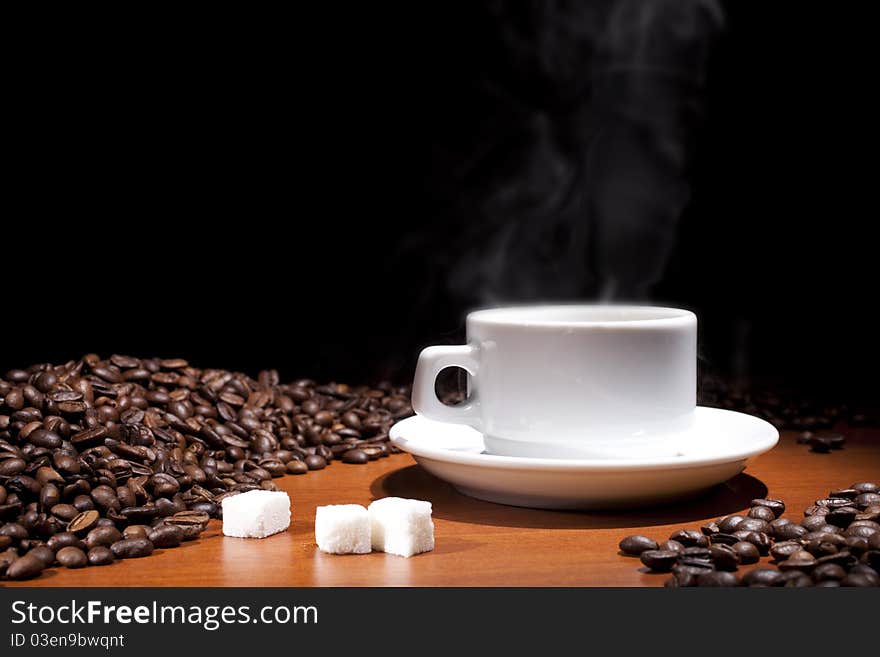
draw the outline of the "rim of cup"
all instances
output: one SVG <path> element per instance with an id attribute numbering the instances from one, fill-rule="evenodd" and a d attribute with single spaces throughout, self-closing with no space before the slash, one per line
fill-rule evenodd
<path id="1" fill-rule="evenodd" d="M 627 328 L 668 327 L 676 325 L 688 325 L 696 321 L 697 317 L 693 312 L 684 309 L 662 306 L 623 304 L 572 304 L 510 305 L 501 307 L 476 310 L 468 315 L 467 320 L 496 326 L 518 326 L 568 328 L 606 327 Z"/>

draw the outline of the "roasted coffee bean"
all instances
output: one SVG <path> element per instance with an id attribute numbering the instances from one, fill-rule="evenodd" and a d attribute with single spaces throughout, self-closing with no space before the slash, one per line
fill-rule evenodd
<path id="1" fill-rule="evenodd" d="M 171 548 L 179 546 L 184 539 L 185 531 L 180 526 L 172 524 L 160 524 L 149 531 L 148 537 L 155 547 L 160 548 Z"/>
<path id="2" fill-rule="evenodd" d="M 739 563 L 746 565 L 757 563 L 760 558 L 760 552 L 756 546 L 751 543 L 744 541 L 736 542 L 732 547 L 732 549 L 739 559 Z"/>
<path id="3" fill-rule="evenodd" d="M 791 570 L 810 571 L 817 564 L 815 557 L 805 550 L 800 550 L 789 556 L 786 560 L 782 561 L 777 565 L 781 571 Z"/>
<path id="4" fill-rule="evenodd" d="M 10 537 L 11 539 L 20 541 L 28 538 L 28 531 L 25 527 L 18 523 L 6 523 L 0 527 L 0 535 Z"/>
<path id="5" fill-rule="evenodd" d="M 739 580 L 732 572 L 718 571 L 713 571 L 702 574 L 697 577 L 697 585 L 700 587 L 733 587 L 739 585 Z"/>
<path id="6" fill-rule="evenodd" d="M 624 554 L 636 556 L 647 550 L 659 550 L 658 542 L 648 537 L 641 535 L 631 535 L 621 540 L 619 544 L 619 548 Z"/>
<path id="7" fill-rule="evenodd" d="M 6 578 L 13 580 L 24 580 L 31 579 L 40 575 L 45 568 L 45 565 L 42 559 L 35 555 L 29 553 L 20 557 L 11 563 L 6 570 Z"/>
<path id="8" fill-rule="evenodd" d="M 314 454 L 308 456 L 304 459 L 305 463 L 309 470 L 320 470 L 326 467 L 327 463 L 324 457 Z"/>
<path id="9" fill-rule="evenodd" d="M 709 544 L 709 539 L 698 530 L 682 529 L 684 530 L 679 530 L 670 535 L 669 539 L 677 541 L 686 547 L 691 547 L 695 546 L 700 547 L 707 547 Z"/>
<path id="10" fill-rule="evenodd" d="M 778 562 L 784 561 L 794 554 L 801 551 L 803 547 L 800 542 L 794 540 L 788 541 L 776 542 L 770 549 L 770 555 Z"/>
<path id="11" fill-rule="evenodd" d="M 744 585 L 751 586 L 771 587 L 780 585 L 782 578 L 782 573 L 778 570 L 766 568 L 757 568 L 744 574 L 742 580 Z"/>
<path id="12" fill-rule="evenodd" d="M 855 556 L 859 556 L 869 549 L 869 542 L 865 537 L 859 536 L 847 536 L 845 543 L 846 549 Z"/>
<path id="13" fill-rule="evenodd" d="M 168 525 L 173 525 L 179 527 L 183 533 L 183 540 L 194 540 L 207 526 L 210 517 L 206 513 L 194 511 L 183 511 L 165 519 L 164 523 Z"/>
<path id="14" fill-rule="evenodd" d="M 41 559 L 46 567 L 51 566 L 55 561 L 55 552 L 43 544 L 32 549 L 27 553 Z"/>
<path id="15" fill-rule="evenodd" d="M 771 528 L 774 538 L 779 541 L 793 540 L 801 537 L 808 533 L 808 529 L 801 525 L 790 522 L 786 522 L 786 523 L 775 525 L 771 522 Z M 779 522 L 780 519 L 773 522 Z"/>
<path id="16" fill-rule="evenodd" d="M 864 509 L 872 505 L 880 504 L 880 493 L 872 492 L 866 492 L 858 495 L 852 502 L 860 509 Z"/>
<path id="17" fill-rule="evenodd" d="M 813 516 L 806 517 L 800 522 L 801 526 L 805 528 L 809 532 L 814 531 L 823 526 L 827 524 L 824 519 L 824 515 L 811 515 Z"/>
<path id="18" fill-rule="evenodd" d="M 758 498 L 752 500 L 750 504 L 751 508 L 762 507 L 770 509 L 774 513 L 775 518 L 779 518 L 784 512 L 786 507 L 782 500 L 765 498 Z M 762 519 L 767 520 L 767 518 L 763 518 Z"/>
<path id="19" fill-rule="evenodd" d="M 287 463 L 286 467 L 288 474 L 306 474 L 309 469 L 305 462 L 298 460 L 292 460 Z"/>
<path id="20" fill-rule="evenodd" d="M 819 582 L 827 580 L 842 580 L 846 575 L 845 569 L 839 565 L 831 563 L 823 563 L 815 567 L 812 573 L 814 581 Z"/>
<path id="21" fill-rule="evenodd" d="M 123 536 L 115 526 L 99 526 L 91 530 L 85 537 L 84 542 L 89 549 L 100 546 L 104 546 L 108 547 L 114 543 L 123 539 Z"/>
<path id="22" fill-rule="evenodd" d="M 88 565 L 88 559 L 86 554 L 81 548 L 73 546 L 67 546 L 60 549 L 56 554 L 56 559 L 58 563 L 67 568 L 75 569 L 84 567 Z"/>
<path id="23" fill-rule="evenodd" d="M 846 527 L 855 520 L 858 514 L 858 510 L 854 507 L 842 507 L 831 510 L 825 517 L 827 523 L 830 524 L 841 527 Z"/>
<path id="24" fill-rule="evenodd" d="M 75 534 L 71 532 L 60 532 L 51 536 L 46 542 L 47 547 L 48 547 L 57 553 L 61 548 L 70 546 L 77 547 L 81 549 L 85 549 L 85 543 Z"/>
<path id="25" fill-rule="evenodd" d="M 122 538 L 125 539 L 147 538 L 151 527 L 144 525 L 130 525 L 125 527 L 122 533 Z"/>
<path id="26" fill-rule="evenodd" d="M 859 490 L 852 488 L 842 489 L 830 491 L 828 496 L 832 498 L 838 498 L 855 499 L 859 494 Z"/>
<path id="27" fill-rule="evenodd" d="M 783 574 L 783 586 L 787 588 L 801 588 L 812 587 L 814 584 L 812 579 L 809 575 L 796 571 L 789 571 Z"/>
<path id="28" fill-rule="evenodd" d="M 89 549 L 87 556 L 89 564 L 93 566 L 103 566 L 112 564 L 115 560 L 114 554 L 109 547 L 103 545 L 99 545 Z"/>
<path id="29" fill-rule="evenodd" d="M 850 485 L 849 488 L 856 490 L 860 493 L 880 493 L 880 483 L 872 482 L 858 482 Z"/>
<path id="30" fill-rule="evenodd" d="M 878 578 L 873 578 L 865 574 L 850 572 L 839 582 L 842 587 L 874 587 L 878 586 Z"/>
<path id="31" fill-rule="evenodd" d="M 770 523 L 776 519 L 776 515 L 773 510 L 765 506 L 755 506 L 750 509 L 747 516 L 750 518 L 762 520 Z"/>
<path id="32" fill-rule="evenodd" d="M 67 527 L 67 531 L 70 532 L 83 535 L 89 532 L 96 524 L 100 516 L 98 512 L 94 510 L 88 510 L 80 513 L 70 521 Z"/>
<path id="33" fill-rule="evenodd" d="M 359 449 L 351 449 L 342 454 L 341 460 L 345 463 L 358 464 L 367 463 L 369 459 L 368 455 L 363 451 Z"/>
<path id="34" fill-rule="evenodd" d="M 772 532 L 772 528 L 769 523 L 765 520 L 749 517 L 747 517 L 737 525 L 736 530 L 739 531 L 743 531 L 762 532 L 768 534 Z"/>
<path id="35" fill-rule="evenodd" d="M 745 518 L 740 515 L 731 515 L 723 518 L 717 523 L 721 533 L 732 534 L 736 529 L 738 525 Z"/>
<path id="36" fill-rule="evenodd" d="M 152 542 L 146 538 L 132 538 L 120 540 L 110 546 L 114 557 L 120 559 L 139 558 L 149 556 L 153 551 L 154 547 Z"/>
<path id="37" fill-rule="evenodd" d="M 721 544 L 714 544 L 709 550 L 711 559 L 717 569 L 724 571 L 732 571 L 736 570 L 740 562 L 740 558 L 737 552 L 732 547 Z M 755 546 L 751 546 L 756 551 Z"/>
<path id="38" fill-rule="evenodd" d="M 657 549 L 664 551 L 672 551 L 680 554 L 684 551 L 685 547 L 682 543 L 674 540 L 668 540 L 659 544 Z"/>
<path id="39" fill-rule="evenodd" d="M 712 537 L 715 534 L 719 533 L 720 531 L 718 524 L 715 522 L 710 522 L 700 526 L 700 531 L 706 536 Z"/>
<path id="40" fill-rule="evenodd" d="M 640 559 L 644 565 L 656 572 L 669 572 L 678 559 L 680 554 L 670 550 L 645 550 L 640 555 Z"/>
<path id="41" fill-rule="evenodd" d="M 719 533 L 709 536 L 711 544 L 722 544 L 731 546 L 740 541 L 740 539 L 732 534 Z"/>

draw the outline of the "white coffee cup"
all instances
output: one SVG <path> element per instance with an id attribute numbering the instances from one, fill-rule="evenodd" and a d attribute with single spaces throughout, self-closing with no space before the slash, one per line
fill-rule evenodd
<path id="1" fill-rule="evenodd" d="M 436 421 L 470 425 L 483 433 L 485 446 L 490 453 L 510 456 L 559 458 L 616 457 L 640 454 L 687 432 L 692 423 L 696 404 L 696 365 L 697 317 L 690 311 L 665 307 L 598 305 L 557 305 L 497 308 L 473 312 L 467 316 L 467 345 L 426 347 L 420 354 L 413 387 L 413 409 L 420 415 Z M 468 400 L 456 406 L 446 406 L 435 395 L 435 380 L 442 369 L 458 366 L 470 374 Z"/>

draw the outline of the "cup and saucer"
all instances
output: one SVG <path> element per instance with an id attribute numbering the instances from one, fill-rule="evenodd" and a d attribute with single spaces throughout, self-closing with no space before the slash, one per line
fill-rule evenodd
<path id="1" fill-rule="evenodd" d="M 467 316 L 468 345 L 427 347 L 420 355 L 413 386 L 413 407 L 417 414 L 392 426 L 390 441 L 413 456 L 423 468 L 471 497 L 502 504 L 550 509 L 601 509 L 646 506 L 692 497 L 742 472 L 753 459 L 776 445 L 779 433 L 771 424 L 747 414 L 696 405 L 697 317 L 687 310 L 648 306 L 562 305 L 497 308 L 473 312 Z M 436 376 L 447 367 L 461 367 L 470 374 L 468 400 L 455 406 L 444 405 L 435 394 Z"/>

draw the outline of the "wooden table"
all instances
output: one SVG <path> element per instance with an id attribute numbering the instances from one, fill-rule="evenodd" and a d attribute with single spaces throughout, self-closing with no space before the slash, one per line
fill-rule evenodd
<path id="1" fill-rule="evenodd" d="M 201 539 L 175 549 L 157 550 L 152 557 L 79 570 L 53 568 L 32 582 L 2 582 L 4 586 L 594 586 L 660 586 L 667 576 L 645 573 L 637 559 L 618 555 L 617 544 L 622 537 L 637 532 L 662 540 L 679 527 L 697 528 L 703 521 L 746 509 L 751 498 L 767 496 L 784 499 L 794 519 L 816 498 L 857 481 L 880 480 L 880 429 L 844 429 L 848 438 L 846 449 L 828 454 L 810 453 L 806 446 L 796 444 L 794 433 L 785 432 L 776 449 L 758 459 L 747 471 L 696 500 L 660 508 L 608 513 L 544 511 L 495 505 L 465 497 L 419 468 L 409 455 L 401 454 L 361 466 L 336 463 L 322 471 L 274 480 L 292 496 L 293 524 L 289 531 L 260 541 L 222 537 L 219 521 L 213 521 Z M 373 499 L 391 495 L 427 499 L 434 504 L 436 550 L 407 559 L 380 553 L 338 556 L 319 553 L 313 541 L 315 506 L 333 503 L 368 503 Z"/>

